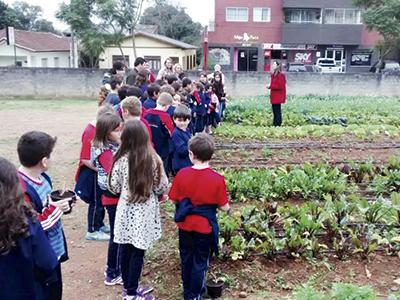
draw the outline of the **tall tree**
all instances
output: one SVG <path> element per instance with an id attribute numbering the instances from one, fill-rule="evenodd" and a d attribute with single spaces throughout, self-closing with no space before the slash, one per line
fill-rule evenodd
<path id="1" fill-rule="evenodd" d="M 200 23 L 194 22 L 190 16 L 185 11 L 183 7 L 176 7 L 163 0 L 156 0 L 155 5 L 146 9 L 143 13 L 140 23 L 146 25 L 157 25 L 159 29 L 159 33 L 168 37 L 188 43 L 198 45 L 200 41 L 202 27 Z"/>
<path id="2" fill-rule="evenodd" d="M 362 14 L 363 20 L 368 29 L 377 31 L 382 35 L 383 39 L 377 46 L 380 51 L 380 64 L 385 56 L 395 48 L 400 46 L 400 0 L 353 0 L 354 4 L 364 9 Z"/>
<path id="3" fill-rule="evenodd" d="M 13 11 L 7 4 L 2 1 L 0 1 L 0 29 L 2 29 L 6 27 L 7 26 L 13 26 L 15 22 L 15 15 Z"/>

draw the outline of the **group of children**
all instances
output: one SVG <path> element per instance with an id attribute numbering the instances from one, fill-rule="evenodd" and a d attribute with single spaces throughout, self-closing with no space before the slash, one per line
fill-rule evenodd
<path id="1" fill-rule="evenodd" d="M 104 281 L 106 285 L 123 285 L 122 299 L 150 300 L 155 298 L 151 295 L 153 288 L 139 285 L 145 252 L 161 237 L 160 203 L 169 199 L 177 205 L 175 220 L 179 229 L 179 241 L 184 299 L 200 299 L 205 290 L 205 278 L 211 255 L 218 247 L 216 209 L 230 210 L 224 178 L 210 168 L 209 162 L 214 154 L 214 140 L 206 131 L 210 119 L 217 122 L 222 111 L 219 96 L 223 95 L 222 75 L 216 71 L 212 85 L 208 85 L 206 75 L 202 74 L 198 84 L 187 78 L 164 84 L 149 84 L 140 99 L 136 88 L 116 83 L 113 77 L 110 87 L 115 93 L 111 98 L 107 87 L 103 88 L 96 119 L 88 123 L 82 135 L 82 144 L 75 190 L 78 196 L 88 204 L 86 239 L 108 241 L 108 250 Z M 69 199 L 53 202 L 49 196 L 52 190 L 51 180 L 46 173 L 50 165 L 52 152 L 56 139 L 43 132 L 32 131 L 23 135 L 18 142 L 18 153 L 21 165 L 18 171 L 5 159 L 0 159 L 0 282 L 12 282 L 0 290 L 0 299 L 62 299 L 62 289 L 61 262 L 68 259 L 67 245 L 60 217 L 70 209 Z M 171 188 L 167 175 L 175 175 Z M 109 226 L 104 224 L 105 210 L 108 214 Z"/>

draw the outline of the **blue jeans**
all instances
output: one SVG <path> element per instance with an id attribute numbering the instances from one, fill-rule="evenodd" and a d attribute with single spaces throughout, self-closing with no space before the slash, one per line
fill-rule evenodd
<path id="1" fill-rule="evenodd" d="M 224 102 L 220 102 L 219 105 L 219 112 L 220 120 L 222 120 L 224 116 L 224 111 L 226 107 L 226 103 Z"/>
<path id="2" fill-rule="evenodd" d="M 132 296 L 137 294 L 137 290 L 138 288 L 142 270 L 144 262 L 144 258 L 145 250 L 139 249 L 134 246 L 130 244 L 121 244 L 121 270 L 124 287 L 127 291 L 127 295 Z"/>
<path id="3" fill-rule="evenodd" d="M 188 232 L 183 230 L 179 230 L 179 246 L 181 262 L 181 273 L 183 285 L 183 295 L 185 300 L 192 299 L 200 299 L 202 294 L 205 292 L 205 278 L 209 263 L 211 248 L 213 242 L 213 238 L 212 234 L 203 234 L 195 232 Z"/>
<path id="4" fill-rule="evenodd" d="M 100 188 L 97 184 L 97 182 L 96 181 L 96 186 L 92 201 L 89 202 L 87 217 L 88 221 L 88 232 L 92 232 L 99 231 L 99 230 L 104 224 L 105 210 L 103 204 L 102 206 L 101 198 L 102 192 Z"/>
<path id="5" fill-rule="evenodd" d="M 121 257 L 120 248 L 121 245 L 114 242 L 114 233 L 115 217 L 116 213 L 117 205 L 105 205 L 106 209 L 108 213 L 110 226 L 110 238 L 108 247 L 107 266 L 107 270 L 106 272 L 108 277 L 114 278 L 121 275 L 121 263 L 120 261 Z"/>

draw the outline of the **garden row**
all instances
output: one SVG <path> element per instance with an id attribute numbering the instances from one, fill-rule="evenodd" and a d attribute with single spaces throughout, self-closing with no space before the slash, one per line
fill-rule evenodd
<path id="1" fill-rule="evenodd" d="M 373 161 L 359 164 L 351 163 L 340 166 L 335 166 L 327 164 L 323 164 L 313 165 L 307 162 L 302 166 L 289 166 L 270 169 L 255 169 L 233 170 L 227 169 L 223 172 L 227 182 L 228 191 L 232 202 L 251 200 L 284 201 L 289 199 L 302 200 L 323 200 L 326 196 L 330 196 L 335 200 L 339 198 L 343 195 L 350 195 L 358 192 L 369 193 L 373 196 L 385 196 L 389 195 L 393 192 L 400 192 L 400 160 L 392 156 L 388 161 L 388 166 L 373 165 Z"/>
<path id="2" fill-rule="evenodd" d="M 333 137 L 345 135 L 352 135 L 360 139 L 364 139 L 382 135 L 392 137 L 399 137 L 400 118 L 396 117 L 400 114 L 400 99 L 396 98 L 350 97 L 328 97 L 309 96 L 305 97 L 289 97 L 283 109 L 283 126 L 278 128 L 271 127 L 272 115 L 267 99 L 261 97 L 234 100 L 230 103 L 226 112 L 225 124 L 217 129 L 217 135 L 222 137 L 231 138 L 262 139 L 269 138 Z"/>

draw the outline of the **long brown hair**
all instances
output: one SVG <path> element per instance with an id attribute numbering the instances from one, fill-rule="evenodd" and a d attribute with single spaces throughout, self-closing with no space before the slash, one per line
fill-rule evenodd
<path id="1" fill-rule="evenodd" d="M 114 168 L 115 162 L 125 155 L 129 156 L 128 157 L 129 174 L 128 179 L 131 198 L 126 201 L 132 203 L 144 203 L 149 199 L 153 186 L 158 185 L 160 181 L 162 169 L 162 162 L 151 145 L 147 129 L 141 121 L 137 120 L 127 121 L 121 135 L 121 144 L 119 149 L 115 155 L 112 168 Z M 154 166 L 156 170 L 154 177 Z M 109 179 L 109 185 L 111 185 L 110 178 Z"/>
<path id="2" fill-rule="evenodd" d="M 109 136 L 111 132 L 121 125 L 121 118 L 114 113 L 105 113 L 98 118 L 96 124 L 96 131 L 95 136 L 92 142 L 92 145 L 99 148 L 107 145 Z"/>
<path id="3" fill-rule="evenodd" d="M 5 255 L 15 246 L 18 239 L 29 235 L 28 226 L 28 217 L 34 219 L 35 214 L 31 208 L 26 203 L 24 199 L 24 194 L 20 183 L 18 177 L 16 169 L 9 161 L 4 158 L 0 157 L 0 255 Z"/>
<path id="4" fill-rule="evenodd" d="M 274 70 L 273 70 L 272 74 L 273 76 L 277 76 L 278 74 L 282 72 L 282 64 L 278 61 L 277 60 L 272 62 L 277 64 L 277 68 Z"/>

